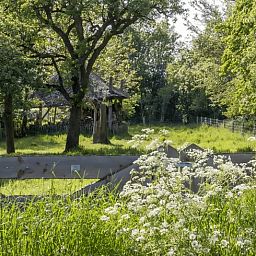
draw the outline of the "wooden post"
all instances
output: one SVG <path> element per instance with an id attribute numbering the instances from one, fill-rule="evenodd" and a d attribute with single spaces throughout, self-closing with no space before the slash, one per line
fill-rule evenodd
<path id="1" fill-rule="evenodd" d="M 236 121 L 232 120 L 232 130 L 233 134 L 235 130 L 235 122 Z"/>
<path id="2" fill-rule="evenodd" d="M 113 118 L 113 110 L 112 103 L 111 101 L 108 107 L 108 127 L 110 132 L 112 132 L 112 128 Z"/>
<path id="3" fill-rule="evenodd" d="M 97 104 L 94 104 L 94 109 L 93 116 L 94 114 L 93 121 L 93 134 L 97 133 L 96 132 L 97 119 L 98 113 Z"/>
<path id="4" fill-rule="evenodd" d="M 56 108 L 55 106 L 54 111 L 53 124 L 56 124 L 56 120 L 57 110 L 57 106 Z"/>
<path id="5" fill-rule="evenodd" d="M 96 120 L 94 128 L 93 139 L 93 143 L 109 144 L 111 142 L 108 140 L 107 127 L 107 116 L 106 107 L 105 103 L 102 102 L 101 101 L 97 110 Z"/>
<path id="6" fill-rule="evenodd" d="M 38 125 L 41 126 L 42 126 L 43 116 L 43 107 L 41 103 L 39 107 L 38 121 Z"/>
<path id="7" fill-rule="evenodd" d="M 244 120 L 242 123 L 241 129 L 241 133 L 243 136 L 244 132 Z"/>

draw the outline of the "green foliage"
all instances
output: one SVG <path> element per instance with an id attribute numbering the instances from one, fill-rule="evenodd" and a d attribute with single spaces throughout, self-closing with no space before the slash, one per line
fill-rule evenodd
<path id="1" fill-rule="evenodd" d="M 123 102 L 123 111 L 126 117 L 130 117 L 134 115 L 136 107 L 140 98 L 139 91 L 139 78 L 132 66 L 132 61 L 129 57 L 136 51 L 132 46 L 131 38 L 128 32 L 125 35 L 112 38 L 107 48 L 103 51 L 101 55 L 95 64 L 95 69 L 100 76 L 107 81 L 109 81 L 109 78 L 112 77 L 113 86 L 120 88 L 128 93 L 130 99 L 125 99 Z"/>
<path id="2" fill-rule="evenodd" d="M 76 1 L 72 2 L 62 1 L 37 1 L 24 0 L 13 3 L 12 1 L 1 1 L 1 9 L 4 18 L 1 22 L 1 29 L 9 36 L 17 39 L 17 43 L 19 43 L 27 53 L 41 60 L 44 67 L 44 73 L 49 76 L 54 72 L 60 71 L 64 81 L 65 85 L 70 85 L 72 76 L 77 75 L 80 64 L 85 64 L 86 71 L 90 72 L 100 54 L 105 48 L 111 39 L 116 35 L 122 34 L 127 27 L 138 21 L 143 21 L 144 18 L 156 18 L 161 14 L 172 15 L 180 11 L 181 7 L 179 1 L 161 1 L 143 0 L 139 1 L 135 0 L 131 1 L 100 1 L 96 0 L 90 1 Z M 85 90 L 87 85 L 83 84 L 81 89 Z M 56 70 L 56 63 L 58 67 Z"/>
<path id="3" fill-rule="evenodd" d="M 141 78 L 140 83 L 140 107 L 137 111 L 138 114 L 150 120 L 159 120 L 161 106 L 163 103 L 163 117 L 165 114 L 165 109 L 166 101 L 160 96 L 163 94 L 159 94 L 159 90 L 165 86 L 166 82 L 166 70 L 168 63 L 174 59 L 175 53 L 178 44 L 177 42 L 178 36 L 177 34 L 167 20 L 163 20 L 156 22 L 152 22 L 143 26 L 137 26 L 132 30 L 130 32 L 132 39 L 133 46 L 136 51 L 130 56 L 133 68 L 136 70 L 138 76 Z"/>
<path id="4" fill-rule="evenodd" d="M 12 44 L 13 42 L 6 37 L 2 35 L 3 36 L 0 40 L 0 80 L 1 84 L 0 91 L 0 101 L 2 104 L 3 97 L 7 94 L 12 94 L 14 97 L 17 105 L 22 103 L 21 96 L 25 88 L 32 85 L 32 83 L 36 81 L 35 72 L 33 68 L 34 62 L 28 59 L 16 48 Z"/>
<path id="5" fill-rule="evenodd" d="M 255 55 L 256 44 L 255 39 L 255 32 L 254 28 L 256 23 L 255 17 L 256 9 L 256 5 L 254 1 L 240 0 L 235 2 L 232 12 L 225 22 L 222 28 L 225 34 L 224 42 L 226 47 L 223 56 L 222 72 L 231 77 L 229 84 L 230 91 L 228 94 L 229 99 L 228 103 L 230 106 L 230 115 L 254 116 L 256 112 L 255 97 Z"/>

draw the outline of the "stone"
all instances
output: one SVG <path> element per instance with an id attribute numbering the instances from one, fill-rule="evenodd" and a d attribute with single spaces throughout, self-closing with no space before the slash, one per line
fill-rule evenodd
<path id="1" fill-rule="evenodd" d="M 205 150 L 197 145 L 193 143 L 191 144 L 185 148 L 180 152 L 180 160 L 185 162 L 187 161 L 191 161 L 191 160 L 187 153 L 193 150 L 198 150 L 204 152 Z"/>
<path id="2" fill-rule="evenodd" d="M 166 153 L 168 158 L 179 158 L 179 154 L 177 150 L 178 149 L 176 149 L 173 147 L 169 145 L 165 146 L 167 147 L 162 146 L 158 147 L 158 151 L 161 151 Z"/>

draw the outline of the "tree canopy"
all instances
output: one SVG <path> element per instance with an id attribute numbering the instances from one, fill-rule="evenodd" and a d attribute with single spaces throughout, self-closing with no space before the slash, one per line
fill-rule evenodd
<path id="1" fill-rule="evenodd" d="M 255 1 L 243 0 L 236 1 L 231 14 L 224 23 L 223 30 L 225 34 L 224 40 L 226 47 L 223 56 L 222 72 L 226 75 L 230 77 L 229 87 L 230 89 L 229 98 L 230 110 L 233 115 L 244 115 L 251 116 L 256 114 L 256 80 L 255 73 L 256 67 L 255 63 L 256 57 L 256 42 L 255 37 L 256 15 L 256 5 Z"/>
<path id="2" fill-rule="evenodd" d="M 44 0 L 27 0 L 11 1 L 0 0 L 0 3 L 3 20 L 1 22 L 1 28 L 6 35 L 16 38 L 18 45 L 31 57 L 38 58 L 41 62 L 42 70 L 46 76 L 46 81 L 48 85 L 53 87 L 62 93 L 71 106 L 70 127 L 67 138 L 66 150 L 70 150 L 79 146 L 79 139 L 80 127 L 79 122 L 81 115 L 81 103 L 87 90 L 91 73 L 98 58 L 114 36 L 123 34 L 126 29 L 136 22 L 143 22 L 149 19 L 155 19 L 164 16 L 172 17 L 177 13 L 181 12 L 181 5 L 180 1 L 172 0 L 135 0 L 128 1 L 124 0 L 76 0 L 72 1 L 60 0 L 56 1 Z M 49 77 L 55 73 L 58 75 L 58 85 L 49 83 Z M 72 87 L 72 93 L 68 92 L 67 87 Z"/>

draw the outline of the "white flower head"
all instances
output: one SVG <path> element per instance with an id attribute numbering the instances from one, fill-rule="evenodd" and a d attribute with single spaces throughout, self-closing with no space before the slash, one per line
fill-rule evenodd
<path id="1" fill-rule="evenodd" d="M 103 221 L 109 221 L 110 219 L 110 217 L 105 215 L 101 216 L 100 220 Z"/>

